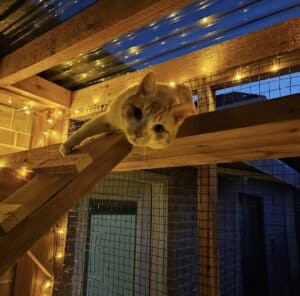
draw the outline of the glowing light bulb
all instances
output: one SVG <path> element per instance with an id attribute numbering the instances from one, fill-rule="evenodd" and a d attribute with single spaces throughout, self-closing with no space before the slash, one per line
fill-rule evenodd
<path id="1" fill-rule="evenodd" d="M 169 86 L 174 87 L 176 86 L 176 83 L 173 81 L 172 80 L 169 84 Z"/>
<path id="2" fill-rule="evenodd" d="M 79 114 L 79 110 L 75 110 L 75 114 Z"/>
<path id="3" fill-rule="evenodd" d="M 52 285 L 52 281 L 48 280 L 44 283 L 43 288 L 45 289 L 49 289 Z"/>
<path id="4" fill-rule="evenodd" d="M 212 17 L 203 17 L 199 22 L 200 25 L 209 26 L 211 26 L 214 21 L 214 18 Z"/>
<path id="5" fill-rule="evenodd" d="M 26 179 L 27 175 L 31 172 L 33 171 L 29 169 L 25 166 L 24 166 L 22 167 L 21 168 L 16 170 L 18 176 L 22 179 Z"/>
<path id="6" fill-rule="evenodd" d="M 135 55 L 139 54 L 139 47 L 138 46 L 134 46 L 132 47 L 127 51 L 131 54 L 137 54 Z"/>
<path id="7" fill-rule="evenodd" d="M 58 252 L 55 257 L 58 259 L 60 259 L 64 257 L 62 252 Z"/>
<path id="8" fill-rule="evenodd" d="M 48 118 L 47 121 L 50 125 L 51 124 L 53 123 L 53 119 L 52 118 Z"/>
<path id="9" fill-rule="evenodd" d="M 275 62 L 271 68 L 272 73 L 273 72 L 277 72 L 279 69 L 279 65 L 276 63 Z"/>
<path id="10" fill-rule="evenodd" d="M 64 234 L 65 232 L 65 230 L 61 228 L 60 228 L 55 231 L 59 234 Z"/>
<path id="11" fill-rule="evenodd" d="M 238 81 L 242 79 L 242 77 L 240 73 L 236 73 L 235 77 L 233 78 Z"/>

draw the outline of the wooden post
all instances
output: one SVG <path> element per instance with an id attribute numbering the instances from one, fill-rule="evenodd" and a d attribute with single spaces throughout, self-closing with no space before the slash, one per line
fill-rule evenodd
<path id="1" fill-rule="evenodd" d="M 198 167 L 198 204 L 197 206 L 199 234 L 199 288 L 201 296 L 219 296 L 219 269 L 218 256 L 217 209 L 218 196 L 217 183 L 217 165 L 206 165 Z M 214 96 L 207 82 L 203 79 L 203 89 L 199 91 L 198 104 L 198 108 L 200 112 L 209 112 L 215 110 L 215 105 Z"/>

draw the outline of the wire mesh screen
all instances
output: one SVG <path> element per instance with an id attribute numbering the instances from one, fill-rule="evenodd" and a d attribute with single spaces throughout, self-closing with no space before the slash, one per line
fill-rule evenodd
<path id="1" fill-rule="evenodd" d="M 195 167 L 184 167 L 117 173 L 113 173 L 97 184 L 79 205 L 70 211 L 64 261 L 55 279 L 54 295 L 91 296 L 164 295 L 177 296 L 254 296 L 293 296 L 300 295 L 300 191 L 300 158 L 247 161 L 243 163 L 218 164 Z M 237 69 L 202 79 L 194 79 L 186 82 L 191 88 L 200 112 L 206 112 L 269 99 L 282 99 L 286 96 L 299 93 L 299 73 L 287 66 L 284 71 L 270 71 L 275 59 L 271 58 L 245 67 L 246 74 Z M 90 118 L 106 110 L 106 106 L 93 106 L 84 112 L 70 114 L 68 128 L 71 133 Z M 281 62 L 285 65 L 299 57 L 297 52 L 282 57 Z"/>
<path id="2" fill-rule="evenodd" d="M 69 213 L 68 231 L 62 277 L 56 284 L 54 295 L 123 295 L 276 295 L 299 295 L 299 249 L 300 245 L 299 212 L 299 201 L 300 177 L 299 172 L 291 167 L 284 160 L 266 160 L 266 161 L 205 166 L 197 168 L 189 167 L 174 168 L 151 171 L 141 171 L 111 174 L 97 184 L 81 203 Z"/>

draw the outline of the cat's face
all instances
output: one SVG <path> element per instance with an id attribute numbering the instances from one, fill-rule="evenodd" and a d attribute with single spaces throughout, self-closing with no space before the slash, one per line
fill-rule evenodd
<path id="1" fill-rule="evenodd" d="M 178 85 L 174 88 L 169 86 L 156 84 L 154 73 L 149 73 L 143 80 L 136 94 L 128 98 L 122 107 L 122 114 L 124 125 L 123 129 L 128 139 L 133 145 L 147 147 L 155 149 L 161 149 L 167 147 L 171 141 L 175 138 L 180 125 L 186 117 L 195 114 L 196 110 L 192 98 L 190 90 L 185 85 Z"/>

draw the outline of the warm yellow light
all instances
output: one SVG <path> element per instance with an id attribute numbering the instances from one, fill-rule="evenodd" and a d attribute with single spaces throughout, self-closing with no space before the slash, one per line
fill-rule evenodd
<path id="1" fill-rule="evenodd" d="M 9 105 L 10 104 L 12 104 L 12 99 L 10 97 L 8 100 Z"/>
<path id="2" fill-rule="evenodd" d="M 170 14 L 169 17 L 170 18 L 172 18 L 176 16 L 177 14 L 177 12 L 174 12 Z"/>
<path id="3" fill-rule="evenodd" d="M 57 114 L 58 116 L 62 116 L 63 114 L 64 113 L 60 110 L 57 110 Z"/>
<path id="4" fill-rule="evenodd" d="M 30 114 L 30 110 L 25 110 L 25 114 Z"/>
<path id="5" fill-rule="evenodd" d="M 272 67 L 271 68 L 272 73 L 273 72 L 277 72 L 279 69 L 279 65 L 275 63 L 274 63 Z"/>
<path id="6" fill-rule="evenodd" d="M 214 23 L 214 18 L 212 17 L 203 17 L 199 22 L 199 24 L 204 26 L 208 26 L 212 25 L 213 21 Z"/>
<path id="7" fill-rule="evenodd" d="M 96 98 L 94 100 L 93 98 L 93 103 L 96 104 L 100 101 L 98 100 L 100 99 Z"/>
<path id="8" fill-rule="evenodd" d="M 132 47 L 127 51 L 131 54 L 135 54 L 135 55 L 139 54 L 139 50 L 140 51 L 138 46 L 134 46 Z"/>
<path id="9" fill-rule="evenodd" d="M 16 170 L 17 174 L 20 178 L 25 179 L 30 172 L 32 172 L 32 170 L 30 170 L 25 166 L 21 167 L 21 168 Z"/>
<path id="10" fill-rule="evenodd" d="M 65 230 L 61 228 L 60 228 L 55 231 L 59 234 L 64 234 L 65 232 Z"/>
<path id="11" fill-rule="evenodd" d="M 60 259 L 64 257 L 62 252 L 58 252 L 55 257 L 58 259 Z"/>
<path id="12" fill-rule="evenodd" d="M 0 168 L 3 168 L 7 166 L 7 164 L 6 160 L 2 159 L 0 161 Z"/>
<path id="13" fill-rule="evenodd" d="M 53 119 L 52 118 L 48 118 L 47 121 L 50 125 L 51 124 L 53 123 Z"/>
<path id="14" fill-rule="evenodd" d="M 79 114 L 79 110 L 75 110 L 75 114 Z"/>
<path id="15" fill-rule="evenodd" d="M 176 86 L 176 83 L 173 81 L 172 80 L 169 84 L 169 86 L 174 87 Z"/>
<path id="16" fill-rule="evenodd" d="M 24 105 L 22 109 L 24 110 L 28 110 L 29 108 L 29 107 L 25 105 L 25 107 Z"/>
<path id="17" fill-rule="evenodd" d="M 236 73 L 235 77 L 233 78 L 238 81 L 242 79 L 242 77 L 240 73 Z"/>
<path id="18" fill-rule="evenodd" d="M 52 285 L 52 281 L 48 280 L 44 283 L 43 288 L 45 289 L 49 289 Z"/>

